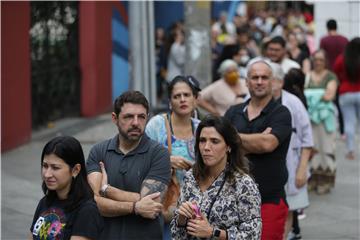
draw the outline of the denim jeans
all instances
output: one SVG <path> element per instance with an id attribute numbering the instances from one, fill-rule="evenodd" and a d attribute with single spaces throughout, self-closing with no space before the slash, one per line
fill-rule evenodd
<path id="1" fill-rule="evenodd" d="M 355 136 L 356 132 L 360 132 L 360 92 L 349 92 L 351 93 L 347 93 L 340 95 L 339 100 L 340 105 L 342 112 L 344 120 L 346 139 L 346 143 L 348 151 L 354 151 L 354 146 Z"/>

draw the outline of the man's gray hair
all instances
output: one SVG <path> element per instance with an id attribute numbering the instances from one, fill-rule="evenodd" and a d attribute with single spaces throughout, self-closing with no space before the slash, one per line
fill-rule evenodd
<path id="1" fill-rule="evenodd" d="M 249 76 L 249 72 L 253 65 L 257 63 L 263 63 L 267 65 L 271 71 L 272 76 L 273 75 L 273 71 L 274 71 L 271 64 L 270 60 L 266 59 L 268 58 L 260 57 L 256 57 L 252 59 L 251 59 L 247 65 L 246 70 L 246 74 L 247 78 Z"/>
<path id="2" fill-rule="evenodd" d="M 229 59 L 224 60 L 222 63 L 221 63 L 219 68 L 218 71 L 222 77 L 223 75 L 224 77 L 225 72 L 230 68 L 236 68 L 238 67 L 237 63 L 233 60 Z"/>
<path id="3" fill-rule="evenodd" d="M 273 72 L 273 77 L 277 80 L 283 80 L 285 75 L 285 74 L 281 67 L 278 63 L 272 62 L 271 61 L 271 65 Z"/>

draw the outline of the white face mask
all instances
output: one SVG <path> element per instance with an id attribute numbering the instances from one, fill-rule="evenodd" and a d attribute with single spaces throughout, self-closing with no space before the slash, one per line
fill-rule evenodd
<path id="1" fill-rule="evenodd" d="M 305 41 L 305 36 L 301 33 L 296 33 L 296 38 L 299 43 L 304 43 Z"/>
<path id="2" fill-rule="evenodd" d="M 247 55 L 243 55 L 245 56 L 241 56 L 240 60 L 241 64 L 245 64 L 249 61 L 250 57 Z"/>

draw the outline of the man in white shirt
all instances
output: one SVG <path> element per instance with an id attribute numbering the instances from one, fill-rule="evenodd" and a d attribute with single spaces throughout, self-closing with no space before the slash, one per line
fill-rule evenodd
<path id="1" fill-rule="evenodd" d="M 280 65 L 285 75 L 291 68 L 300 68 L 300 65 L 296 62 L 286 57 L 286 43 L 283 37 L 279 36 L 274 36 L 270 41 L 266 43 L 266 48 L 265 53 L 266 57 L 270 59 L 271 61 L 276 63 Z"/>

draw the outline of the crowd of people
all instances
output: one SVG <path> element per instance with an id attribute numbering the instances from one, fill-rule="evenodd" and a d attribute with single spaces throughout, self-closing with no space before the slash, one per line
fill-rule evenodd
<path id="1" fill-rule="evenodd" d="M 298 214 L 309 205 L 308 191 L 314 191 L 320 195 L 330 193 L 335 184 L 336 176 L 335 140 L 337 129 L 346 137 L 347 159 L 356 159 L 354 140 L 360 116 L 360 37 L 349 40 L 338 34 L 336 21 L 332 19 L 327 22 L 328 35 L 321 39 L 320 49 L 316 50 L 311 37 L 311 15 L 290 14 L 286 17 L 281 11 L 271 14 L 262 10 L 252 19 L 237 15 L 230 23 L 225 12 L 221 13 L 218 21 L 214 22 L 211 29 L 213 83 L 202 89 L 195 76 L 188 76 L 184 73 L 185 55 L 185 39 L 183 25 L 177 23 L 171 31 L 172 42 L 166 46 L 164 39 L 165 32 L 158 28 L 156 32 L 156 47 L 158 58 L 158 93 L 167 97 L 169 108 L 167 112 L 150 117 L 149 103 L 140 91 L 126 91 L 115 100 L 111 119 L 118 131 L 114 137 L 94 145 L 86 161 L 80 144 L 75 138 L 68 136 L 56 137 L 45 145 L 41 158 L 44 198 L 39 202 L 30 231 L 32 239 L 251 239 L 275 240 L 301 239 Z"/>

